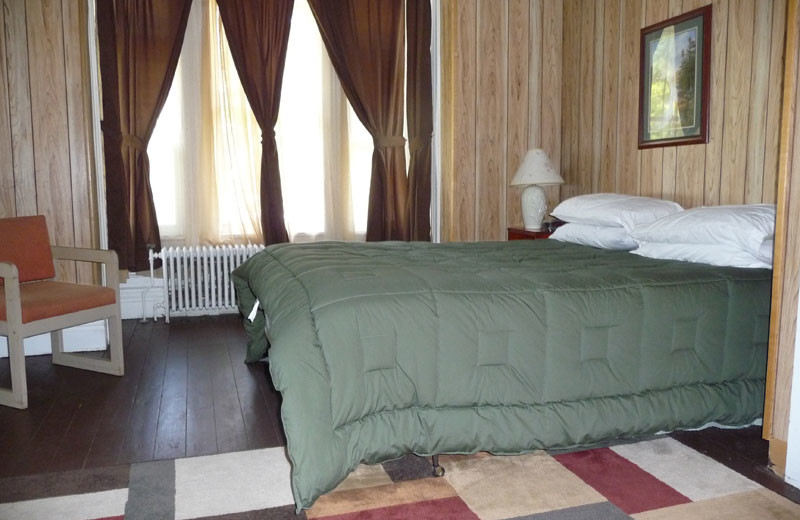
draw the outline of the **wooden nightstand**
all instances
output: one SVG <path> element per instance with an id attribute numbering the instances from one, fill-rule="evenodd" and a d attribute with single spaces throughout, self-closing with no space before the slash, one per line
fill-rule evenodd
<path id="1" fill-rule="evenodd" d="M 515 228 L 509 227 L 507 230 L 508 240 L 524 240 L 547 239 L 552 233 L 552 231 L 543 229 L 539 231 L 532 231 L 521 228 Z"/>
<path id="2" fill-rule="evenodd" d="M 542 222 L 541 231 L 532 231 L 521 228 L 507 227 L 507 236 L 508 240 L 525 240 L 546 239 L 559 227 L 566 223 L 558 219 L 552 219 Z"/>

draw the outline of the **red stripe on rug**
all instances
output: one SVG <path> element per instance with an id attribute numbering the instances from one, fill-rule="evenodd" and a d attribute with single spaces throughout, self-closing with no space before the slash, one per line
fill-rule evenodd
<path id="1" fill-rule="evenodd" d="M 691 502 L 691 500 L 638 466 L 608 448 L 597 449 L 558 455 L 553 457 L 559 462 L 604 496 L 627 514 L 633 514 Z"/>
<path id="2" fill-rule="evenodd" d="M 443 520 L 479 520 L 478 516 L 458 497 L 445 498 L 372 509 L 337 515 L 321 517 L 317 520 L 406 520 L 412 518 L 416 520 L 428 519 Z"/>

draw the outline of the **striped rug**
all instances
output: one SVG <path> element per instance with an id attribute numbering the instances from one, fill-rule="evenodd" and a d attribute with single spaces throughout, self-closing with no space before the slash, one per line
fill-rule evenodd
<path id="1" fill-rule="evenodd" d="M 290 469 L 283 448 L 276 448 L 6 479 L 0 480 L 0 520 L 33 519 L 177 519 L 206 518 L 235 520 L 256 519 L 322 519 L 329 520 L 376 519 L 479 519 L 594 520 L 598 519 L 685 520 L 717 518 L 732 519 L 800 519 L 800 505 L 793 503 L 672 438 L 662 437 L 635 443 L 555 455 L 542 452 L 520 456 L 493 456 L 486 454 L 440 457 L 447 474 L 442 478 L 432 478 L 429 460 L 412 456 L 374 466 L 362 465 L 334 491 L 320 498 L 312 508 L 296 517 L 289 484 Z"/>

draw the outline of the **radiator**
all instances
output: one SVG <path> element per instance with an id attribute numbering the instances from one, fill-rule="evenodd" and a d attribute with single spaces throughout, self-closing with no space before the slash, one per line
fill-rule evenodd
<path id="1" fill-rule="evenodd" d="M 171 247 L 163 248 L 158 252 L 150 251 L 151 277 L 154 277 L 154 259 L 162 259 L 164 301 L 156 306 L 161 308 L 168 323 L 171 316 L 189 316 L 208 315 L 237 312 L 236 296 L 231 276 L 231 272 L 249 257 L 264 249 L 264 245 L 234 245 L 191 247 Z M 154 315 L 159 315 L 154 308 Z"/>

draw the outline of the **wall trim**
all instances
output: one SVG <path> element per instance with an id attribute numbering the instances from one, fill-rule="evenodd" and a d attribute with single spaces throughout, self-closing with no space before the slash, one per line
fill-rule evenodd
<path id="1" fill-rule="evenodd" d="M 143 276 L 132 273 L 124 284 L 120 284 L 120 307 L 122 319 L 132 319 L 153 318 L 155 309 L 160 317 L 163 313 L 159 307 L 164 302 L 163 283 L 163 278 Z M 105 350 L 107 343 L 106 326 L 103 320 L 63 330 L 65 349 L 68 352 Z M 50 334 L 43 334 L 25 339 L 24 343 L 26 356 L 51 354 Z M 7 342 L 6 337 L 0 336 L 0 358 L 8 357 Z"/>
<path id="2" fill-rule="evenodd" d="M 800 488 L 800 351 L 796 347 L 793 362 L 792 385 L 789 400 L 789 414 L 784 471 L 785 481 L 794 486 Z M 800 345 L 800 327 L 798 327 L 795 334 L 795 346 Z M 770 439 L 770 448 L 775 440 L 776 439 Z M 798 310 L 797 316 L 800 317 L 800 310 Z"/>
<path id="3" fill-rule="evenodd" d="M 441 133 L 442 121 L 441 76 L 442 62 L 441 39 L 441 5 L 440 0 L 431 0 L 431 52 L 433 115 L 433 125 L 432 146 L 430 218 L 431 224 L 431 241 L 435 243 L 441 242 L 442 231 L 441 226 L 441 209 L 442 205 L 441 172 L 442 142 Z"/>
<path id="4" fill-rule="evenodd" d="M 96 201 L 97 206 L 100 249 L 108 249 L 108 233 L 106 203 L 105 164 L 101 125 L 101 102 L 97 28 L 96 19 L 96 0 L 87 0 L 88 57 L 89 61 L 91 125 L 92 133 L 91 137 L 95 166 Z"/>

